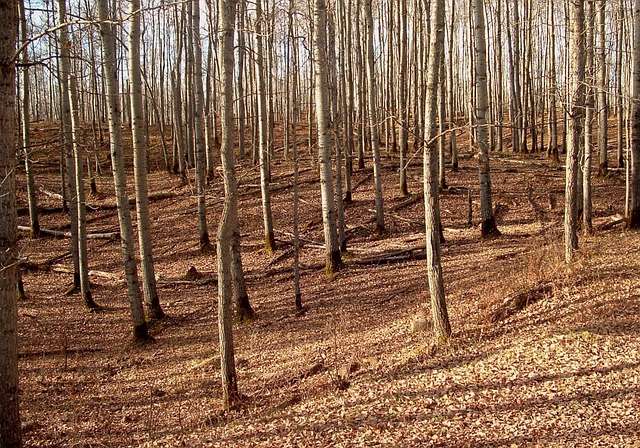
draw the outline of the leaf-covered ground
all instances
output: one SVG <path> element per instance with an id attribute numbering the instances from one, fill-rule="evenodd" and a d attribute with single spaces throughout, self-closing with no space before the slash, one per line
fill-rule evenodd
<path id="1" fill-rule="evenodd" d="M 63 295 L 72 278 L 59 268 L 71 268 L 68 238 L 22 239 L 22 255 L 33 263 L 48 263 L 49 269 L 36 269 L 23 273 L 28 299 L 19 304 L 21 407 L 26 446 L 318 446 L 608 446 L 640 446 L 640 277 L 640 234 L 622 228 L 598 229 L 623 209 L 623 177 L 616 171 L 608 179 L 594 179 L 594 236 L 581 237 L 578 261 L 567 268 L 562 261 L 563 170 L 540 157 L 506 155 L 492 158 L 494 201 L 502 238 L 486 241 L 479 239 L 476 159 L 463 158 L 460 173 L 447 172 L 450 188 L 442 196 L 444 235 L 443 259 L 447 297 L 454 336 L 447 346 L 433 346 L 429 330 L 412 331 L 414 321 L 426 313 L 429 328 L 427 279 L 420 247 L 424 240 L 422 201 L 397 198 L 397 173 L 388 159 L 384 170 L 387 235 L 373 237 L 373 196 L 370 170 L 354 172 L 354 202 L 346 208 L 349 248 L 344 269 L 331 279 L 324 277 L 319 198 L 319 186 L 310 157 L 304 159 L 301 178 L 302 290 L 305 313 L 296 313 L 294 305 L 291 244 L 291 165 L 279 161 L 273 168 L 273 205 L 278 249 L 272 256 L 264 252 L 257 168 L 239 165 L 243 254 L 251 300 L 259 319 L 235 328 L 236 355 L 242 401 L 229 412 L 221 413 L 214 257 L 198 254 L 194 184 L 155 170 L 150 177 L 151 193 L 173 193 L 151 203 L 155 258 L 160 297 L 168 318 L 153 328 L 155 342 L 141 346 L 131 344 L 128 308 L 118 241 L 89 240 L 94 298 L 105 311 L 87 315 L 78 295 Z M 90 199 L 89 231 L 117 231 L 116 210 L 99 208 L 114 201 L 107 171 L 98 180 L 99 197 Z M 219 177 L 214 179 L 208 194 L 210 232 L 214 236 L 222 197 Z M 48 190 L 57 191 L 54 165 L 40 161 L 38 182 Z M 64 230 L 67 217 L 55 213 L 42 216 L 42 228 Z M 421 166 L 411 167 L 410 191 L 420 194 Z M 468 187 L 472 192 L 475 227 L 468 228 Z M 201 274 L 197 280 L 184 280 L 191 265 Z M 509 308 L 517 296 L 525 297 L 523 310 Z M 42 206 L 56 206 L 55 200 L 42 195 Z M 20 207 L 24 207 L 24 183 L 20 177 Z"/>

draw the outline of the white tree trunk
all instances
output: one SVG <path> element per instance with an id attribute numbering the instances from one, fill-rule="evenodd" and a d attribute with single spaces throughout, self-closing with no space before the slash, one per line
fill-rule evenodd
<path id="1" fill-rule="evenodd" d="M 136 209 L 138 225 L 138 236 L 145 306 L 150 319 L 163 319 L 164 314 L 160 305 L 156 284 L 151 237 L 149 210 L 147 174 L 148 169 L 147 162 L 148 149 L 145 133 L 145 120 L 142 99 L 143 95 L 140 62 L 140 33 L 141 11 L 140 0 L 130 0 L 131 20 L 129 39 L 129 76 L 131 101 L 132 131 L 134 162 L 136 202 Z"/>
<path id="2" fill-rule="evenodd" d="M 480 185 L 481 213 L 481 234 L 483 238 L 501 235 L 495 221 L 492 204 L 488 136 L 488 125 L 486 117 L 488 110 L 487 65 L 486 38 L 484 7 L 484 0 L 474 0 L 475 28 L 475 52 L 476 56 L 475 85 L 477 94 L 475 116 L 477 128 L 478 161 Z"/>
<path id="3" fill-rule="evenodd" d="M 366 50 L 367 98 L 369 110 L 369 121 L 370 139 L 373 156 L 373 160 L 376 220 L 376 225 L 375 234 L 381 234 L 385 232 L 381 164 L 380 157 L 379 128 L 377 114 L 375 73 L 374 62 L 374 30 L 371 4 L 373 0 L 363 0 L 364 16 L 366 23 Z"/>
<path id="4" fill-rule="evenodd" d="M 134 247 L 134 237 L 126 185 L 126 177 L 123 156 L 122 129 L 120 100 L 116 61 L 116 42 L 110 17 L 108 0 L 98 0 L 98 8 L 102 46 L 104 74 L 106 81 L 112 167 L 121 237 L 121 249 L 127 285 L 127 290 L 132 316 L 134 338 L 138 340 L 148 339 L 148 329 L 145 318 L 138 278 Z"/>
<path id="5" fill-rule="evenodd" d="M 265 250 L 270 254 L 275 248 L 275 241 L 271 208 L 270 190 L 269 186 L 270 176 L 270 161 L 268 128 L 269 120 L 267 106 L 267 91 L 264 58 L 263 31 L 263 23 L 265 19 L 262 13 L 261 0 L 256 0 L 256 46 L 258 101 L 259 150 L 260 164 L 261 188 L 263 215 L 263 221 L 265 240 Z"/>
<path id="6" fill-rule="evenodd" d="M 74 161 L 77 201 L 76 200 L 77 209 L 78 231 L 77 235 L 78 243 L 80 286 L 85 308 L 91 312 L 97 311 L 99 308 L 93 300 L 91 290 L 89 278 L 88 255 L 86 221 L 86 211 L 84 177 L 83 175 L 84 169 L 84 151 L 81 143 L 79 111 L 77 93 L 77 80 L 75 75 L 69 76 L 69 87 L 68 91 L 71 108 L 72 139 L 73 143 Z"/>
<path id="7" fill-rule="evenodd" d="M 341 267 L 341 258 L 336 225 L 336 213 L 334 197 L 331 143 L 329 121 L 329 114 L 330 110 L 328 94 L 328 82 L 326 68 L 328 64 L 327 55 L 327 40 L 326 35 L 327 13 L 325 0 L 315 0 L 315 36 L 313 49 L 314 53 L 315 93 L 316 115 L 318 139 L 318 147 L 323 221 L 326 253 L 326 272 L 329 277 Z"/>
<path id="8" fill-rule="evenodd" d="M 431 302 L 431 309 L 435 340 L 440 341 L 448 339 L 451 334 L 444 289 L 443 273 L 441 263 L 439 190 L 438 189 L 438 171 L 439 167 L 437 137 L 437 126 L 438 106 L 437 102 L 440 65 L 443 61 L 444 33 L 444 0 L 431 0 L 431 11 L 430 47 L 427 70 L 427 93 L 425 105 L 424 156 L 424 186 L 427 270 Z"/>

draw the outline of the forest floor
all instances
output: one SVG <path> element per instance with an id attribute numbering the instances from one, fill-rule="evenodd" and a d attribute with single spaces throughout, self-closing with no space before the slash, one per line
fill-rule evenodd
<path id="1" fill-rule="evenodd" d="M 229 412 L 221 412 L 217 323 L 216 258 L 198 252 L 195 185 L 153 167 L 149 180 L 151 194 L 171 193 L 151 202 L 154 254 L 160 299 L 168 318 L 152 328 L 155 342 L 138 346 L 131 341 L 131 324 L 118 240 L 88 240 L 94 299 L 105 309 L 99 313 L 85 313 L 79 295 L 64 295 L 71 281 L 68 238 L 22 239 L 22 256 L 44 267 L 23 273 L 28 299 L 19 304 L 20 394 L 25 446 L 292 446 L 426 446 L 461 447 L 494 446 L 640 446 L 640 235 L 618 225 L 604 231 L 601 227 L 624 210 L 624 175 L 617 170 L 605 179 L 593 178 L 595 234 L 581 237 L 578 261 L 566 267 L 562 261 L 563 169 L 540 155 L 492 154 L 493 199 L 501 238 L 480 240 L 477 159 L 464 157 L 459 172 L 446 171 L 450 188 L 440 197 L 444 230 L 443 265 L 453 339 L 445 346 L 432 345 L 430 330 L 416 331 L 415 318 L 426 315 L 429 328 L 429 296 L 424 260 L 423 201 L 398 197 L 397 172 L 390 159 L 383 159 L 387 234 L 373 236 L 373 182 L 370 168 L 353 173 L 354 202 L 345 208 L 349 248 L 344 269 L 330 279 L 324 275 L 321 219 L 319 182 L 310 156 L 302 158 L 300 216 L 303 314 L 295 312 L 291 244 L 291 164 L 279 161 L 273 164 L 272 202 L 278 248 L 272 256 L 263 250 L 258 168 L 248 165 L 238 166 L 243 257 L 250 297 L 259 318 L 234 328 L 239 387 L 243 400 Z M 88 231 L 109 233 L 118 229 L 116 210 L 105 206 L 114 202 L 107 161 L 98 180 L 99 196 L 89 198 Z M 215 236 L 222 200 L 219 172 L 207 193 L 210 234 Z M 59 191 L 55 160 L 44 157 L 35 165 L 39 184 L 48 191 Z M 43 229 L 68 229 L 66 214 L 52 213 L 41 215 Z M 421 197 L 421 166 L 418 159 L 411 169 L 409 191 Z M 468 188 L 472 190 L 474 226 L 468 227 Z M 19 207 L 26 207 L 22 174 L 19 178 Z M 54 199 L 41 194 L 42 207 L 59 206 Z M 194 280 L 185 280 L 191 265 L 201 274 Z M 20 225 L 28 225 L 28 217 L 21 216 Z"/>

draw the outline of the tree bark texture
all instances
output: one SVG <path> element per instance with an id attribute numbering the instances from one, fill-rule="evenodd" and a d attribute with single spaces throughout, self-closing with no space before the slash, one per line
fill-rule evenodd
<path id="1" fill-rule="evenodd" d="M 436 340 L 440 342 L 449 338 L 451 334 L 451 329 L 449 321 L 445 296 L 443 274 L 441 262 L 440 227 L 440 213 L 438 179 L 439 160 L 438 162 L 437 125 L 438 107 L 437 103 L 440 66 L 443 58 L 444 36 L 444 12 L 445 4 L 444 0 L 431 0 L 431 12 L 430 47 L 427 70 L 427 93 L 425 106 L 424 159 L 424 186 L 427 269 L 434 334 Z"/>

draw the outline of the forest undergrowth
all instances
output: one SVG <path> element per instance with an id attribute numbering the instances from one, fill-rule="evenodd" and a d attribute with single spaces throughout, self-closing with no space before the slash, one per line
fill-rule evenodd
<path id="1" fill-rule="evenodd" d="M 238 166 L 243 256 L 250 298 L 259 318 L 235 327 L 236 357 L 242 400 L 230 410 L 222 413 L 217 340 L 215 258 L 198 252 L 195 185 L 155 169 L 150 173 L 151 211 L 155 263 L 161 303 L 168 317 L 153 327 L 154 343 L 131 344 L 127 297 L 117 239 L 89 239 L 92 294 L 104 311 L 86 314 L 79 296 L 63 294 L 71 282 L 68 238 L 22 239 L 21 254 L 32 266 L 22 274 L 28 298 L 20 303 L 20 394 L 25 446 L 460 446 L 640 446 L 640 323 L 640 234 L 609 224 L 624 208 L 624 177 L 614 170 L 608 178 L 594 178 L 594 235 L 581 236 L 578 260 L 567 267 L 563 261 L 562 228 L 564 169 L 538 155 L 492 154 L 493 195 L 500 238 L 481 240 L 478 225 L 477 159 L 463 156 L 459 173 L 447 172 L 449 188 L 442 193 L 443 266 L 453 337 L 446 346 L 431 343 L 427 279 L 423 261 L 424 211 L 419 197 L 399 198 L 396 169 L 390 158 L 383 159 L 387 234 L 373 236 L 373 185 L 369 169 L 354 172 L 354 202 L 346 207 L 348 246 L 344 268 L 329 280 L 324 274 L 318 179 L 311 157 L 304 157 L 300 188 L 301 265 L 303 313 L 295 310 L 292 272 L 290 162 L 278 161 L 272 166 L 272 197 L 277 249 L 271 256 L 263 250 L 258 169 L 247 163 Z M 107 163 L 103 175 L 97 178 L 98 195 L 89 199 L 88 232 L 115 232 L 118 227 Z M 42 157 L 36 167 L 40 188 L 56 192 L 56 162 Z M 207 194 L 210 229 L 216 228 L 222 202 L 219 176 L 214 178 Z M 66 231 L 69 219 L 60 212 L 41 215 L 42 228 Z M 411 166 L 409 192 L 421 196 L 421 165 Z M 474 226 L 468 227 L 468 188 L 472 191 Z M 53 198 L 41 195 L 42 208 L 58 206 Z M 19 183 L 19 207 L 25 207 L 24 185 Z"/>

